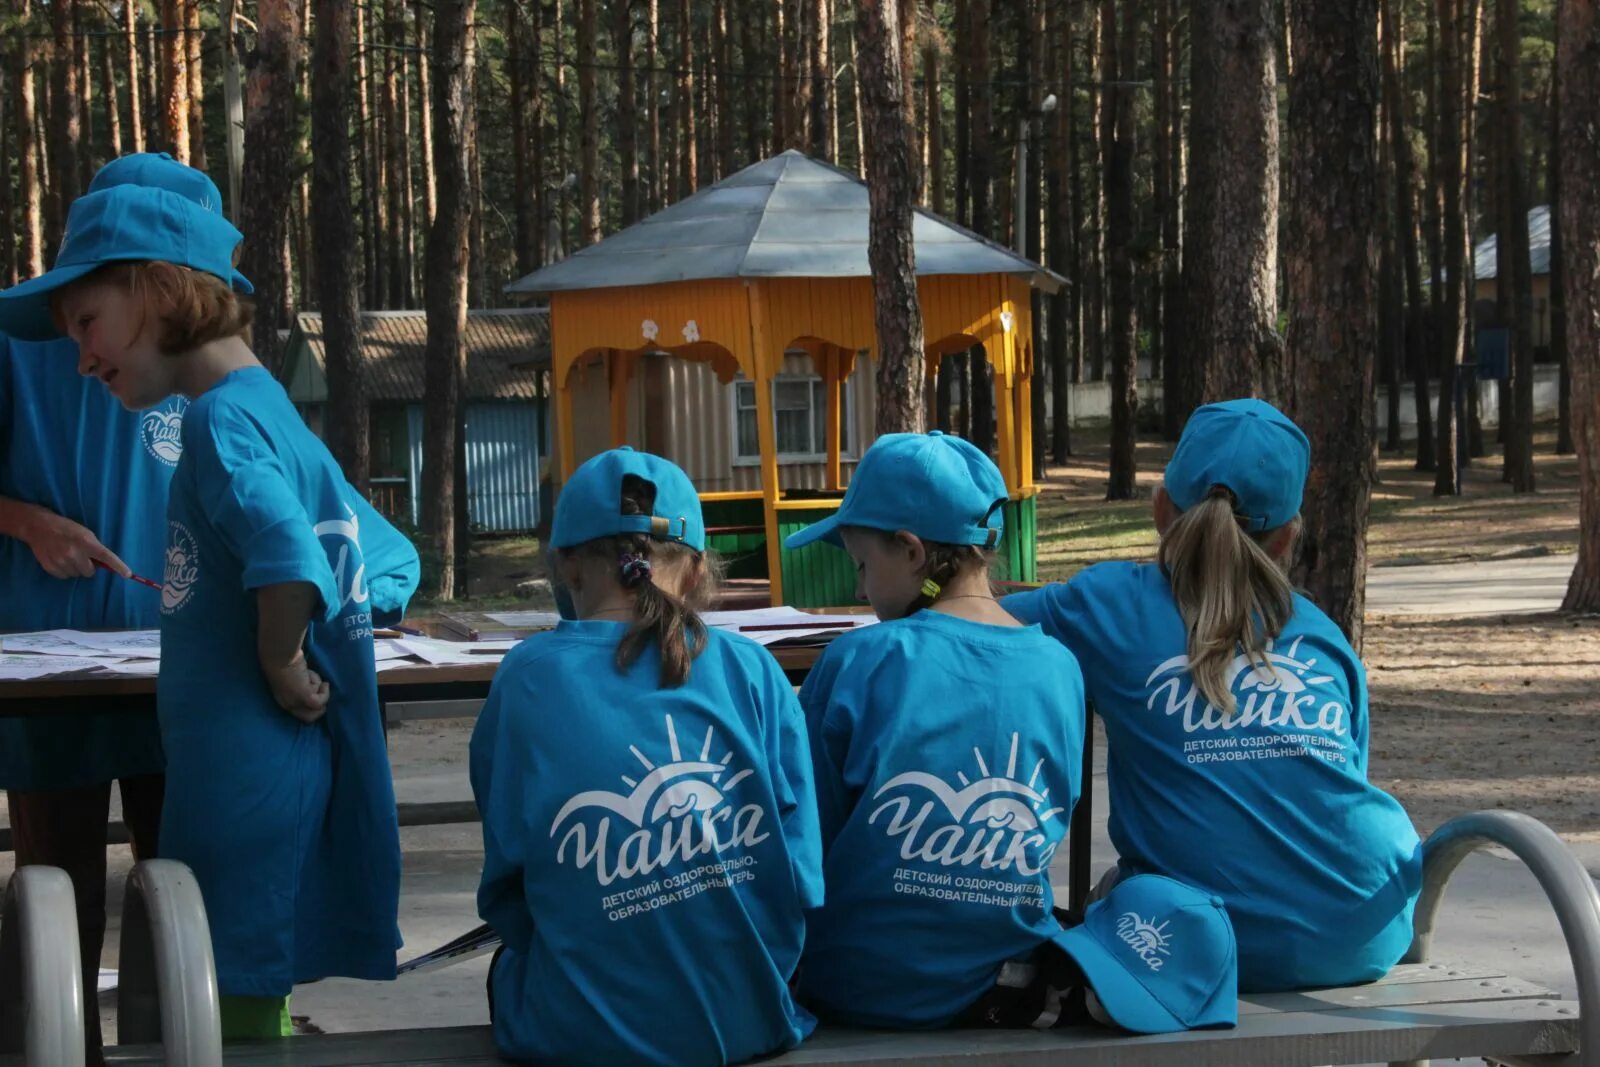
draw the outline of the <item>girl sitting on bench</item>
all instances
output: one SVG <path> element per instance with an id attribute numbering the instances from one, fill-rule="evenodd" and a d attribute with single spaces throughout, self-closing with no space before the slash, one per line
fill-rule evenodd
<path id="1" fill-rule="evenodd" d="M 752 640 L 704 627 L 693 607 L 709 599 L 711 582 L 700 501 L 686 474 L 665 459 L 620 448 L 588 460 L 567 483 L 558 500 L 551 539 L 559 577 L 571 592 L 577 617 L 525 640 L 504 659 L 470 741 L 471 779 L 483 823 L 485 865 L 478 896 L 480 914 L 504 940 L 488 978 L 495 1043 L 509 1059 L 563 1062 L 701 1064 L 736 1062 L 795 1046 L 816 1024 L 789 994 L 805 931 L 804 909 L 822 902 L 820 848 L 804 721 L 791 687 L 774 659 Z"/>
<path id="2" fill-rule="evenodd" d="M 1400 805 L 1367 780 L 1369 718 L 1365 670 L 1343 634 L 1315 604 L 1293 592 L 1285 572 L 1310 461 L 1308 440 L 1294 423 L 1264 401 L 1238 400 L 1198 408 L 1183 432 L 1153 505 L 1160 542 L 1157 563 L 1109 562 L 1090 567 L 1069 582 L 1007 597 L 1002 606 L 1020 618 L 1040 623 L 1075 653 L 1108 738 L 1109 832 L 1120 858 L 1116 873 L 1160 873 L 1215 893 L 1225 901 L 1237 936 L 1240 990 L 1254 992 L 1360 983 L 1382 977 L 1408 948 L 1420 878 L 1420 841 Z"/>
<path id="3" fill-rule="evenodd" d="M 801 694 L 810 732 L 825 852 L 826 904 L 812 915 L 800 985 L 803 999 L 826 1019 L 889 1028 L 930 1028 L 979 1019 L 1009 962 L 1027 963 L 1057 931 L 1049 871 L 1079 793 L 1084 713 L 1081 677 L 1072 656 L 1037 627 L 1020 623 L 995 602 L 988 577 L 1008 492 L 990 459 L 965 440 L 936 433 L 881 436 L 862 458 L 838 512 L 788 539 L 790 549 L 821 539 L 845 549 L 856 564 L 858 589 L 883 621 L 835 638 L 810 673 Z"/>

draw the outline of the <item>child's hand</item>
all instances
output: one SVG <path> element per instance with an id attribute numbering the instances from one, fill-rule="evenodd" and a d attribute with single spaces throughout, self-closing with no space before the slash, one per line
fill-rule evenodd
<path id="1" fill-rule="evenodd" d="M 299 652 L 289 663 L 280 667 L 263 667 L 264 671 L 275 700 L 282 709 L 302 723 L 314 723 L 325 714 L 329 695 L 329 684 L 307 665 L 303 652 Z"/>

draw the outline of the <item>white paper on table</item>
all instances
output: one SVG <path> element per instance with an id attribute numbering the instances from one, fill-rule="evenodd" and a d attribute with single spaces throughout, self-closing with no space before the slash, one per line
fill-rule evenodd
<path id="1" fill-rule="evenodd" d="M 78 640 L 92 635 L 72 629 L 56 629 L 47 631 L 8 634 L 0 639 L 0 652 L 83 657 L 94 655 L 92 648 Z"/>
<path id="2" fill-rule="evenodd" d="M 878 619 L 872 614 L 815 614 L 784 606 L 743 611 L 708 612 L 701 616 L 707 625 L 742 635 L 764 646 L 803 637 L 831 635 L 877 623 Z M 749 631 L 748 627 L 764 627 Z"/>
<path id="3" fill-rule="evenodd" d="M 110 655 L 132 658 L 158 659 L 160 654 L 160 639 L 158 630 L 139 630 L 79 634 L 72 639 L 85 647 Z"/>
<path id="4" fill-rule="evenodd" d="M 414 656 L 430 664 L 470 664 L 497 661 L 503 652 L 513 646 L 516 642 L 446 642 L 424 637 L 407 637 L 394 641 L 409 655 Z M 472 654 L 471 649 L 483 649 L 485 654 Z"/>
<path id="5" fill-rule="evenodd" d="M 112 663 L 101 661 L 102 669 L 108 672 L 119 675 L 153 677 L 159 675 L 160 661 L 156 659 L 130 659 L 125 661 Z"/>
<path id="6" fill-rule="evenodd" d="M 59 655 L 39 655 L 0 653 L 0 680 L 28 680 L 66 673 L 92 671 L 108 666 L 107 660 Z"/>
<path id="7" fill-rule="evenodd" d="M 376 639 L 374 643 L 374 653 L 376 661 L 381 662 L 393 659 L 407 657 L 410 653 L 400 647 L 398 641 L 391 639 Z"/>
<path id="8" fill-rule="evenodd" d="M 519 629 L 554 629 L 561 619 L 558 613 L 539 611 L 521 611 L 519 612 L 486 613 L 485 617 L 503 626 Z"/>

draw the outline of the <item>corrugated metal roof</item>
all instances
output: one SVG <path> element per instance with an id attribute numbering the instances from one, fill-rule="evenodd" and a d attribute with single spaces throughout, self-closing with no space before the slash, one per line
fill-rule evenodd
<path id="1" fill-rule="evenodd" d="M 467 399 L 536 399 L 538 375 L 530 364 L 549 359 L 550 336 L 547 309 L 494 309 L 468 311 L 465 340 L 467 352 Z M 372 401 L 419 401 L 423 399 L 427 320 L 423 310 L 362 312 L 362 350 L 367 366 L 367 387 Z M 325 372 L 321 312 L 300 312 L 295 323 L 319 371 Z"/>
<path id="2" fill-rule="evenodd" d="M 1547 204 L 1528 209 L 1529 244 L 1531 271 L 1532 276 L 1548 274 L 1550 270 L 1550 208 Z M 1491 280 L 1497 278 L 1498 258 L 1497 235 L 1490 235 L 1476 246 L 1474 258 L 1474 275 L 1477 280 Z"/>
<path id="3" fill-rule="evenodd" d="M 870 277 L 868 257 L 869 206 L 867 185 L 853 174 L 790 149 L 738 172 L 616 234 L 506 286 L 506 293 L 529 294 L 739 277 Z M 1066 279 L 940 216 L 918 208 L 912 224 L 918 275 L 999 274 L 1025 275 L 1040 289 L 1055 293 Z"/>

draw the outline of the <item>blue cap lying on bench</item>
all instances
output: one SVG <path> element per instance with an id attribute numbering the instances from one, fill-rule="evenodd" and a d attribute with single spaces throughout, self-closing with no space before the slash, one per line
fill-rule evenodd
<path id="1" fill-rule="evenodd" d="M 1237 955 L 1233 928 L 1220 898 L 1163 876 L 1144 874 L 1123 878 L 1106 897 L 1088 906 L 1083 923 L 1054 935 L 1053 942 L 1077 963 L 1103 1010 L 1118 1027 L 1141 1033 L 1162 1033 L 1237 1025 Z"/>

